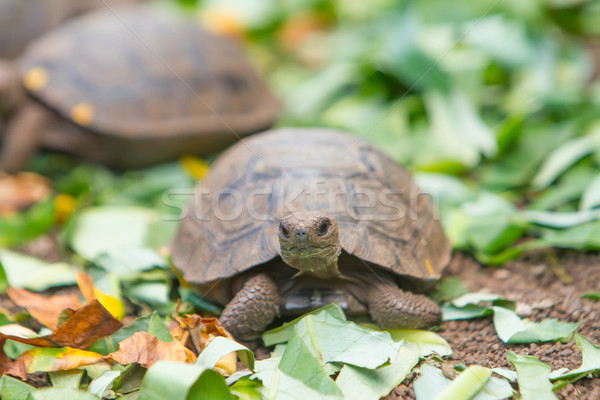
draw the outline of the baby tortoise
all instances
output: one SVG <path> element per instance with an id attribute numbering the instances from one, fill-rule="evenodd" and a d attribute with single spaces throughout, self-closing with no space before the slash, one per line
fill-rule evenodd
<path id="1" fill-rule="evenodd" d="M 432 286 L 450 260 L 451 248 L 429 198 L 419 190 L 406 170 L 373 146 L 352 136 L 326 129 L 289 128 L 263 132 L 235 145 L 219 158 L 196 191 L 172 245 L 172 261 L 188 282 L 198 285 L 204 296 L 226 306 L 220 318 L 226 329 L 240 340 L 255 339 L 278 316 L 298 315 L 336 301 L 349 315 L 368 314 L 382 327 L 428 327 L 440 322 L 439 306 L 421 293 Z"/>
<path id="2" fill-rule="evenodd" d="M 136 168 L 172 160 L 184 154 L 208 155 L 224 148 L 243 136 L 270 127 L 279 111 L 279 104 L 259 77 L 237 45 L 228 39 L 211 35 L 196 24 L 142 5 L 121 8 L 106 8 L 74 18 L 34 41 L 20 58 L 19 67 L 10 71 L 0 70 L 0 95 L 5 92 L 11 100 L 20 98 L 16 93 L 24 87 L 28 99 L 8 124 L 0 160 L 0 169 L 15 171 L 22 168 L 31 154 L 39 145 L 73 154 L 118 168 Z M 0 98 L 0 105 L 11 106 Z"/>

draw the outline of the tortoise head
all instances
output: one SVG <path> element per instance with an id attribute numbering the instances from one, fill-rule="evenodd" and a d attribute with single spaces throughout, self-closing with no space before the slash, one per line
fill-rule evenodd
<path id="1" fill-rule="evenodd" d="M 329 278 L 338 276 L 337 260 L 341 252 L 337 223 L 332 218 L 314 213 L 308 212 L 304 213 L 294 213 L 281 220 L 279 227 L 280 254 L 285 263 L 298 270 L 300 274 L 307 274 L 322 278 Z"/>

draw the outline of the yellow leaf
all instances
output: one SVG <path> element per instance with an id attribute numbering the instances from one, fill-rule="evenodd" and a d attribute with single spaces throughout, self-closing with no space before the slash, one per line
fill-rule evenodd
<path id="1" fill-rule="evenodd" d="M 55 205 L 55 220 L 57 224 L 61 225 L 66 222 L 73 212 L 75 208 L 76 204 L 76 200 L 72 196 L 65 194 L 61 194 L 56 197 L 54 201 Z"/>
<path id="2" fill-rule="evenodd" d="M 78 271 L 77 274 L 77 283 L 84 297 L 88 302 L 92 300 L 97 299 L 113 316 L 119 320 L 123 320 L 125 316 L 125 307 L 122 298 L 110 295 L 98 289 L 94 286 L 92 278 L 88 274 Z"/>
<path id="3" fill-rule="evenodd" d="M 203 178 L 209 169 L 209 165 L 203 160 L 199 158 L 192 156 L 183 156 L 180 161 L 184 169 L 189 173 L 195 178 L 199 180 Z"/>

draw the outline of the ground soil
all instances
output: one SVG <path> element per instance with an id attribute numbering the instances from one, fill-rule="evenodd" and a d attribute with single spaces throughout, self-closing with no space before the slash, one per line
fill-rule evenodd
<path id="1" fill-rule="evenodd" d="M 551 317 L 565 321 L 582 323 L 577 331 L 596 344 L 600 343 L 600 302 L 579 297 L 586 292 L 600 290 L 600 253 L 570 252 L 537 253 L 518 261 L 511 262 L 503 267 L 483 267 L 471 257 L 460 253 L 456 254 L 447 272 L 448 276 L 457 276 L 473 291 L 496 293 L 518 302 L 517 311 L 523 316 L 535 321 Z M 508 345 L 500 341 L 495 332 L 491 317 L 477 319 L 445 322 L 438 333 L 448 341 L 454 352 L 443 369 L 446 374 L 453 374 L 453 365 L 458 364 L 512 368 L 506 359 L 505 352 L 510 349 L 518 354 L 536 356 L 556 369 L 563 367 L 576 368 L 581 364 L 581 354 L 573 342 Z M 580 380 L 561 389 L 557 394 L 560 399 L 600 399 L 600 378 Z M 386 399 L 415 399 L 410 381 L 415 378 L 414 374 L 406 382 L 395 389 Z"/>

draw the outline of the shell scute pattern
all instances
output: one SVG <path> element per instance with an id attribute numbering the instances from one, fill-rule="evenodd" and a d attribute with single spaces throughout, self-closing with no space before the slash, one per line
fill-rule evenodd
<path id="1" fill-rule="evenodd" d="M 428 197 L 421 193 L 406 170 L 371 145 L 336 131 L 294 128 L 269 131 L 255 136 L 230 148 L 214 165 L 198 190 L 196 198 L 202 192 L 204 196 L 202 201 L 195 201 L 189 208 L 199 207 L 203 209 L 205 220 L 185 218 L 174 242 L 173 260 L 188 281 L 203 284 L 221 278 L 227 278 L 274 258 L 279 254 L 278 229 L 280 220 L 294 211 L 311 211 L 334 218 L 339 228 L 341 245 L 344 250 L 366 261 L 376 264 L 397 274 L 425 280 L 437 279 L 450 258 L 451 249 Z M 230 211 L 235 218 L 225 219 L 215 217 L 206 206 L 215 203 L 222 205 L 213 195 L 224 189 L 236 193 L 244 206 L 235 210 L 232 202 L 221 211 Z M 373 193 L 379 201 L 370 207 L 360 206 L 360 202 L 353 203 L 353 198 L 360 193 Z M 255 210 L 246 207 L 244 201 L 255 195 L 258 190 L 265 196 L 254 200 Z M 387 206 L 380 201 L 382 193 L 391 205 Z"/>

